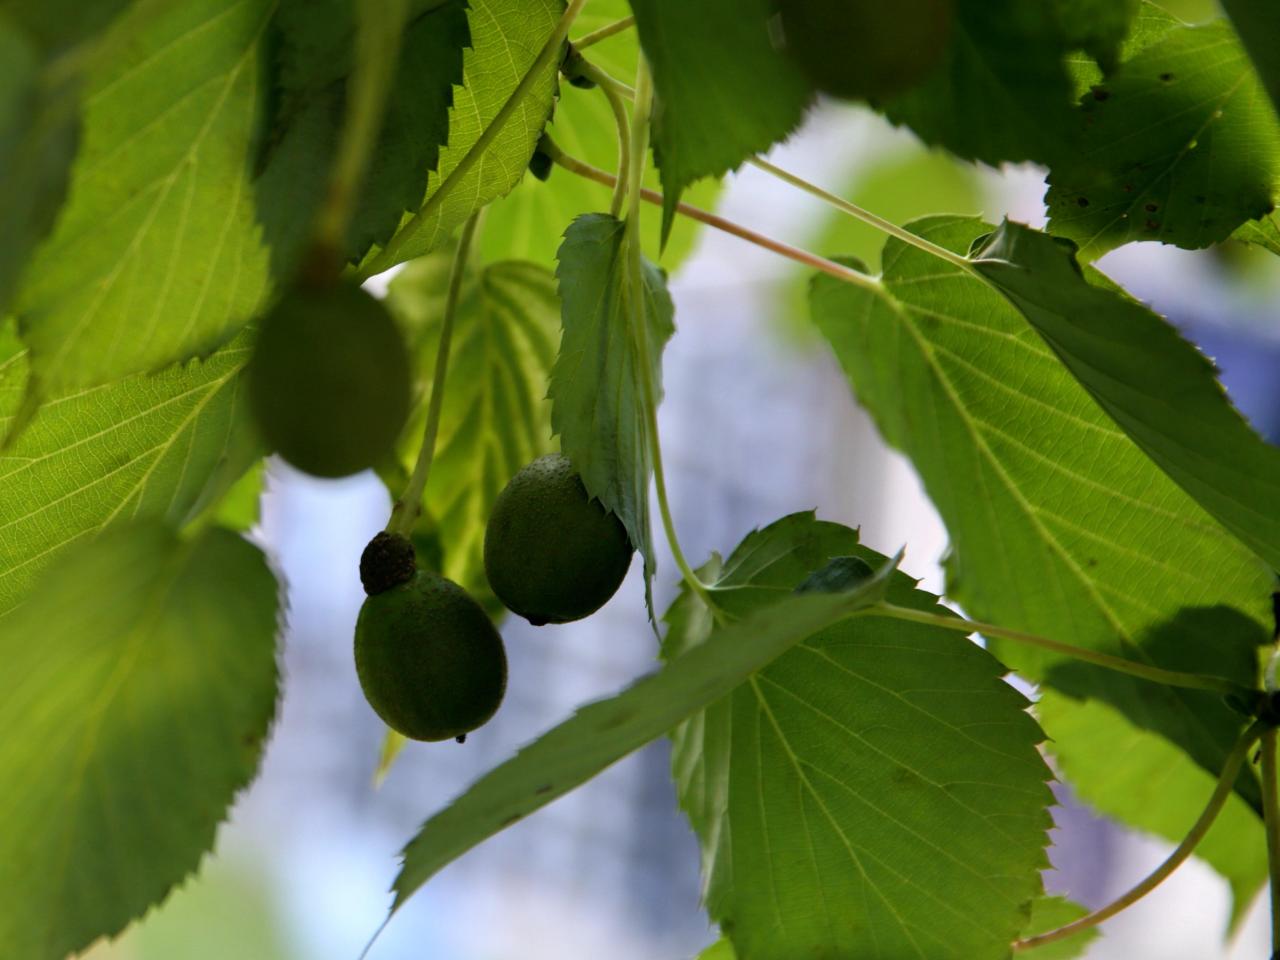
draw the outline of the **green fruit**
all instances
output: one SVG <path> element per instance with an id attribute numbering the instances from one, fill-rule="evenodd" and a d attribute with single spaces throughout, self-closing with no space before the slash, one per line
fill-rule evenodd
<path id="1" fill-rule="evenodd" d="M 355 664 L 364 695 L 377 714 L 388 726 L 412 740 L 437 741 L 460 737 L 490 720 L 505 696 L 507 665 L 502 638 L 482 608 L 458 585 L 434 573 L 419 571 L 412 580 L 365 599 L 355 629 Z"/>
<path id="2" fill-rule="evenodd" d="M 496 500 L 487 525 L 484 546 L 485 569 L 491 588 L 508 608 L 536 625 L 574 621 L 593 613 L 615 593 L 629 568 L 633 549 L 622 522 L 588 494 L 570 460 L 553 453 L 534 460 L 513 477 Z"/>
<path id="3" fill-rule="evenodd" d="M 368 468 L 391 453 L 409 412 L 411 375 L 408 354 L 394 322 L 383 304 L 355 285 L 336 282 L 317 287 L 297 286 L 286 293 L 261 322 L 258 340 L 248 371 L 250 405 L 264 440 L 290 464 L 318 477 L 342 477 Z"/>
<path id="4" fill-rule="evenodd" d="M 921 82 L 942 62 L 951 36 L 954 10 L 953 0 L 895 0 L 889 4 L 880 0 L 780 0 L 781 23 L 787 51 L 818 89 L 844 99 L 880 100 L 899 94 Z"/>

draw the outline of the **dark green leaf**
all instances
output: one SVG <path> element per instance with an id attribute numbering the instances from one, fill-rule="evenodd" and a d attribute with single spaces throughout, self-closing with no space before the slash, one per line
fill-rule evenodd
<path id="1" fill-rule="evenodd" d="M 249 334 L 244 334 L 206 360 L 150 376 L 136 376 L 107 386 L 55 396 L 0 454 L 0 614 L 10 609 L 24 597 L 43 568 L 63 550 L 80 543 L 113 520 L 159 517 L 177 525 L 189 519 L 207 485 L 221 477 L 221 464 L 234 463 L 231 482 L 249 465 L 239 453 L 254 446 L 246 437 L 246 415 L 240 372 L 250 353 Z M 0 325 L 0 347 L 7 339 L 11 347 L 0 350 L 0 436 L 7 436 L 23 414 L 30 364 L 15 338 L 5 336 L 6 325 Z"/>
<path id="2" fill-rule="evenodd" d="M 863 615 L 810 635 L 716 703 L 682 724 L 674 734 L 673 768 L 681 803 L 701 840 L 706 905 L 743 960 L 792 956 L 911 957 L 1003 960 L 1026 919 L 1031 899 L 1039 894 L 1052 795 L 1045 782 L 1052 778 L 1036 747 L 1043 737 L 1022 696 L 1000 678 L 1006 669 L 983 650 L 952 630 Z M 855 531 L 797 513 L 748 536 L 723 565 L 714 561 L 702 571 L 712 581 L 712 597 L 743 617 L 770 606 L 832 557 L 852 556 L 883 570 L 885 558 L 858 545 Z M 669 610 L 664 656 L 687 656 L 715 635 L 707 607 L 686 589 Z M 894 572 L 885 599 L 904 607 L 945 612 L 905 574 Z"/>
<path id="3" fill-rule="evenodd" d="M 1076 262 L 1072 250 L 1043 233 L 1006 221 L 974 255 L 975 268 L 1001 290 L 1114 421 L 1206 510 L 1275 569 L 1280 570 L 1280 450 L 1260 438 L 1230 402 L 1210 361 L 1161 317 L 1112 286 L 1090 283 Z"/>
<path id="4" fill-rule="evenodd" d="M 661 272 L 645 261 L 641 276 L 633 276 L 622 222 L 601 213 L 581 216 L 569 226 L 560 250 L 557 276 L 562 304 L 563 337 L 551 380 L 552 426 L 561 439 L 562 450 L 580 472 L 587 490 L 623 521 L 633 544 L 645 558 L 646 584 L 653 575 L 654 555 L 650 528 L 648 491 L 652 473 L 644 378 L 651 378 L 657 403 L 661 387 L 661 353 L 674 330 L 672 319 L 674 309 Z M 633 284 L 643 284 L 643 329 L 638 329 L 629 305 Z M 638 337 L 646 338 L 649 370 L 642 368 Z"/>
<path id="5" fill-rule="evenodd" d="M 496 612 L 502 607 L 491 594 L 483 569 L 484 530 L 495 498 L 511 477 L 526 463 L 553 449 L 547 386 L 559 338 L 560 317 L 554 277 L 542 266 L 510 261 L 486 266 L 468 275 L 459 301 L 435 455 L 424 499 L 425 518 L 443 554 L 442 572 Z M 416 460 L 439 340 L 451 255 L 446 251 L 410 263 L 390 284 L 387 302 L 407 333 L 415 355 L 420 414 L 408 425 L 400 454 L 407 474 Z"/>
<path id="6" fill-rule="evenodd" d="M 1025 320 L 1000 294 L 966 271 L 894 240 L 885 247 L 883 291 L 879 295 L 822 276 L 814 281 L 813 314 L 887 440 L 910 455 L 951 534 L 947 589 L 972 616 L 1084 647 L 1180 670 L 1195 670 L 1255 685 L 1257 647 L 1268 639 L 1272 575 L 1242 544 L 1219 526 L 1116 427 Z M 1173 804 L 1203 805 L 1202 770 L 1216 774 L 1243 721 L 1213 694 L 1165 688 L 1000 641 L 992 645 L 1002 659 L 1026 675 L 1081 699 L 1095 698 L 1115 706 L 1143 734 L 1126 762 L 1162 783 Z M 959 253 L 991 228 L 973 220 L 937 217 L 914 226 L 914 230 Z M 1056 753 L 1065 757 L 1097 746 L 1047 725 Z M 1156 831 L 1168 825 L 1134 809 L 1129 823 Z M 1237 788 L 1255 806 L 1260 798 L 1256 780 L 1243 775 Z M 1172 760 L 1160 751 L 1162 737 L 1186 752 Z M 1254 843 L 1260 824 L 1236 821 Z M 1232 876 L 1241 864 L 1214 860 L 1215 867 Z M 1107 788 L 1076 783 L 1083 793 L 1105 794 Z"/>
<path id="7" fill-rule="evenodd" d="M 1175 27 L 1123 63 L 1115 75 L 1083 96 L 1074 124 L 1075 148 L 1053 160 L 1047 197 L 1051 232 L 1078 241 L 1083 259 L 1093 259 L 1118 245 L 1137 240 L 1157 240 L 1187 248 L 1201 248 L 1226 238 L 1240 225 L 1272 211 L 1274 186 L 1280 171 L 1280 125 L 1243 49 L 1226 23 Z"/>
<path id="8" fill-rule="evenodd" d="M 276 584 L 261 553 L 237 536 L 217 529 L 195 542 L 179 542 L 165 526 L 151 522 L 118 528 L 58 561 L 24 605 L 0 619 L 0 725 L 0 780 L 11 786 L 0 794 L 0 934 L 10 955 L 28 960 L 60 960 L 104 935 L 114 935 L 196 869 L 235 795 L 254 775 L 277 699 Z"/>
<path id="9" fill-rule="evenodd" d="M 797 642 L 879 600 L 892 569 L 887 563 L 874 579 L 845 594 L 782 595 L 776 603 L 714 633 L 707 642 L 670 661 L 663 669 L 642 679 L 615 697 L 586 705 L 479 780 L 451 804 L 428 820 L 404 851 L 404 864 L 393 886 L 396 895 L 393 912 L 439 870 L 487 838 L 569 792 L 631 752 L 670 731 L 676 724 L 724 695 Z"/>
<path id="10" fill-rule="evenodd" d="M 1140 7 L 1141 0 L 1054 0 L 1068 46 L 1083 50 L 1099 63 L 1104 73 L 1112 71 L 1119 60 L 1121 46 L 1129 34 L 1134 19 Z"/>
<path id="11" fill-rule="evenodd" d="M 446 146 L 439 151 L 438 175 L 429 180 L 425 197 L 413 207 L 430 209 L 405 219 L 396 235 L 394 255 L 385 254 L 376 246 L 366 257 L 361 268 L 380 270 L 439 248 L 471 214 L 510 192 L 521 180 L 551 111 L 556 84 L 557 64 L 550 65 L 474 165 L 461 176 L 453 176 L 462 158 L 475 150 L 478 141 L 533 64 L 546 38 L 551 34 L 563 9 L 563 0 L 469 0 L 470 47 L 464 52 L 463 87 L 454 90 Z"/>
<path id="12" fill-rule="evenodd" d="M 1280 109 L 1280 7 L 1271 0 L 1223 0 L 1222 5 L 1234 24 L 1240 38 L 1248 51 L 1276 109 Z"/>
<path id="13" fill-rule="evenodd" d="M 1006 161 L 1047 160 L 1060 150 L 1071 123 L 1071 87 L 1062 59 L 1072 45 L 1059 20 L 1057 4 L 1019 0 L 956 0 L 956 19 L 946 60 L 931 78 L 909 92 L 881 105 L 892 122 L 909 126 L 928 144 L 943 146 L 959 156 L 996 165 Z"/>
<path id="14" fill-rule="evenodd" d="M 11 23 L 25 32 L 48 54 L 57 54 L 92 38 L 106 28 L 117 15 L 129 4 L 129 0 L 22 0 L 0 0 L 0 18 L 8 18 Z"/>
<path id="15" fill-rule="evenodd" d="M 652 69 L 657 100 L 653 120 L 653 146 L 664 189 L 663 236 L 669 232 L 676 205 L 684 188 L 701 177 L 719 177 L 788 135 L 799 123 L 812 96 L 811 86 L 795 65 L 778 51 L 768 28 L 772 4 L 765 0 L 631 0 L 641 44 Z"/>

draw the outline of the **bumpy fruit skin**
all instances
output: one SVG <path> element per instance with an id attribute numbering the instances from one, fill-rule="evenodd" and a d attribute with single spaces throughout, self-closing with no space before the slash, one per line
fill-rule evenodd
<path id="1" fill-rule="evenodd" d="M 366 594 L 371 595 L 383 592 L 413 578 L 417 568 L 415 548 L 409 538 L 383 530 L 371 539 L 362 552 L 359 563 L 359 575 Z"/>
<path id="2" fill-rule="evenodd" d="M 336 281 L 322 286 L 296 285 L 262 318 L 257 345 L 248 369 L 250 405 L 264 439 L 288 462 L 311 475 L 329 478 L 343 477 L 370 467 L 391 452 L 409 413 L 411 386 L 410 361 L 403 341 L 386 307 L 356 285 Z"/>
<path id="3" fill-rule="evenodd" d="M 622 522 L 588 494 L 570 460 L 558 453 L 535 459 L 514 476 L 496 500 L 487 525 L 484 547 L 485 569 L 491 588 L 509 609 L 536 625 L 574 621 L 593 613 L 616 592 L 630 565 L 633 549 Z"/>
<path id="4" fill-rule="evenodd" d="M 954 14 L 954 0 L 779 0 L 782 28 L 787 51 L 818 89 L 837 97 L 877 101 L 899 94 L 918 84 L 942 62 L 951 36 Z"/>
<path id="5" fill-rule="evenodd" d="M 502 638 L 482 608 L 459 585 L 428 571 L 418 571 L 412 580 L 365 599 L 355 629 L 355 658 L 357 673 L 366 699 L 385 724 L 408 738 L 437 742 L 462 736 L 489 721 L 501 703 L 506 689 L 507 665 Z"/>

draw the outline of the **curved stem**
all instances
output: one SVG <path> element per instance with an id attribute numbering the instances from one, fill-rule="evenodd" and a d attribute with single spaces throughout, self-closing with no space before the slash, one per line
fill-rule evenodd
<path id="1" fill-rule="evenodd" d="M 1017 941 L 1012 944 L 1013 950 L 1025 950 L 1063 939 L 1103 922 L 1131 905 L 1155 888 L 1189 857 L 1208 831 L 1233 791 L 1235 782 L 1250 749 L 1267 728 L 1261 721 L 1256 721 L 1240 736 L 1227 758 L 1209 802 L 1184 839 L 1163 863 L 1147 877 L 1114 902 L 1086 916 L 1055 930 Z"/>
<path id="2" fill-rule="evenodd" d="M 840 211 L 862 221 L 881 231 L 923 251 L 946 261 L 968 272 L 972 272 L 972 266 L 966 258 L 913 233 L 861 207 L 835 195 L 757 156 L 748 159 L 747 163 L 805 192 Z"/>
<path id="3" fill-rule="evenodd" d="M 413 472 L 402 496 L 397 500 L 386 528 L 388 532 L 408 537 L 421 511 L 423 495 L 429 476 L 433 460 L 443 402 L 454 323 L 467 261 L 480 215 L 479 211 L 470 217 L 463 226 L 451 268 L 422 443 Z"/>
<path id="4" fill-rule="evenodd" d="M 652 101 L 652 93 L 647 62 L 641 54 L 637 75 L 635 106 L 631 120 L 631 152 L 628 180 L 631 185 L 625 237 L 625 254 L 629 259 L 630 313 L 637 352 L 637 365 L 644 397 L 645 426 L 654 475 L 658 504 L 664 531 L 675 562 L 685 583 L 713 612 L 717 609 L 703 584 L 687 561 L 680 546 L 668 500 L 656 412 L 657 398 L 652 369 L 648 327 L 645 316 L 642 252 L 639 230 L 641 193 Z"/>
<path id="5" fill-rule="evenodd" d="M 971 620 L 952 614 L 936 614 L 883 602 L 862 611 L 864 615 L 886 617 L 937 626 L 966 633 L 980 633 L 987 636 L 999 637 L 1067 656 L 1111 670 L 1169 686 L 1203 690 L 1224 695 L 1248 695 L 1251 691 L 1232 681 L 1222 678 L 1170 670 L 1075 646 L 1026 632 Z"/>
<path id="6" fill-rule="evenodd" d="M 881 285 L 876 279 L 837 262 L 819 256 L 758 233 L 729 220 L 681 201 L 677 206 L 677 212 L 682 215 L 849 283 L 878 292 Z M 557 165 L 568 171 L 606 186 L 614 186 L 618 180 L 613 174 L 589 164 L 563 152 L 545 135 L 542 141 L 542 149 Z M 663 203 L 663 195 L 647 188 L 640 188 L 641 199 L 660 207 Z"/>
<path id="7" fill-rule="evenodd" d="M 1263 733 L 1261 739 L 1261 781 L 1269 870 L 1269 886 L 1271 913 L 1272 955 L 1280 954 L 1280 803 L 1277 786 L 1277 734 L 1273 727 Z"/>
<path id="8" fill-rule="evenodd" d="M 343 128 L 324 203 L 316 222 L 315 241 L 318 246 L 333 251 L 341 250 L 358 194 L 380 130 L 399 52 L 401 31 L 407 14 L 407 0 L 387 0 L 375 16 L 371 10 L 359 8 L 355 45 L 355 66 L 348 89 Z"/>
<path id="9" fill-rule="evenodd" d="M 620 216 L 624 202 L 628 194 L 628 185 L 631 172 L 631 147 L 632 137 L 624 99 L 610 81 L 613 79 L 589 62 L 582 60 L 579 72 L 582 76 L 595 82 L 609 104 L 617 126 L 619 150 L 618 169 L 619 173 L 615 180 L 614 189 L 610 206 L 610 214 L 616 218 Z"/>
<path id="10" fill-rule="evenodd" d="M 479 160 L 540 77 L 561 53 L 563 43 L 572 24 L 587 0 L 570 0 L 566 10 L 544 43 L 536 58 L 511 94 L 488 125 L 455 166 L 409 221 L 404 224 L 373 259 L 358 271 L 357 276 L 362 280 L 388 269 L 397 263 L 399 254 L 409 239 L 437 210 Z"/>
<path id="11" fill-rule="evenodd" d="M 580 51 L 629 28 L 635 24 L 635 16 L 627 16 L 587 34 L 577 40 L 573 41 L 574 48 Z"/>

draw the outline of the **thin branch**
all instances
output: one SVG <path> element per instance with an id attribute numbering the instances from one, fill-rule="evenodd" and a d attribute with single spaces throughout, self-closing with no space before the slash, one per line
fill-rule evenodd
<path id="1" fill-rule="evenodd" d="M 624 99 L 613 85 L 609 83 L 610 78 L 601 70 L 584 59 L 580 61 L 579 75 L 595 82 L 606 99 L 614 116 L 619 148 L 618 175 L 610 205 L 610 214 L 616 218 L 620 216 L 627 193 L 628 178 L 631 174 L 631 144 L 633 137 L 630 127 Z"/>
<path id="2" fill-rule="evenodd" d="M 676 208 L 680 214 L 844 281 L 878 293 L 882 292 L 880 284 L 875 278 L 859 272 L 849 267 L 758 233 L 724 218 L 681 201 Z M 542 142 L 542 150 L 558 165 L 570 172 L 612 188 L 617 182 L 615 175 L 564 153 L 545 135 Z M 639 192 L 644 201 L 662 207 L 663 199 L 661 193 L 643 187 Z"/>
<path id="3" fill-rule="evenodd" d="M 1280 955 L 1280 801 L 1277 794 L 1277 734 L 1273 727 L 1263 733 L 1261 739 L 1261 757 L 1262 791 L 1269 870 L 1269 887 L 1271 911 L 1272 956 Z"/>
<path id="4" fill-rule="evenodd" d="M 573 47 L 579 51 L 583 50 L 601 41 L 626 30 L 633 26 L 635 22 L 635 16 L 628 16 L 589 33 L 578 39 L 573 41 Z"/>
<path id="5" fill-rule="evenodd" d="M 1227 758 L 1209 802 L 1185 838 L 1163 863 L 1147 877 L 1114 902 L 1084 917 L 1057 929 L 1014 942 L 1011 949 L 1018 951 L 1029 949 L 1066 938 L 1097 925 L 1120 912 L 1140 899 L 1156 887 L 1190 856 L 1212 825 L 1234 789 L 1234 785 L 1250 749 L 1267 728 L 1263 721 L 1256 721 L 1239 738 Z"/>
<path id="6" fill-rule="evenodd" d="M 400 251 L 421 226 L 432 216 L 479 160 L 537 81 L 557 57 L 561 56 L 563 43 L 573 22 L 585 4 L 587 0 L 571 0 L 568 6 L 528 70 L 493 119 L 413 217 L 399 229 L 382 250 L 365 266 L 358 271 L 358 278 L 364 280 L 397 264 Z"/>
<path id="7" fill-rule="evenodd" d="M 1223 678 L 1170 670 L 1075 646 L 1026 632 L 971 620 L 952 614 L 936 614 L 886 603 L 880 603 L 864 611 L 866 615 L 886 617 L 937 626 L 966 633 L 980 633 L 987 636 L 999 637 L 1043 649 L 1111 670 L 1169 686 L 1202 690 L 1225 695 L 1248 695 L 1252 692 L 1232 681 Z"/>
<path id="8" fill-rule="evenodd" d="M 479 211 L 469 217 L 462 230 L 451 268 L 422 443 L 414 469 L 404 494 L 395 502 L 386 530 L 408 537 L 421 511 L 423 496 L 432 466 L 444 396 L 454 323 L 467 261 L 480 215 Z"/>

